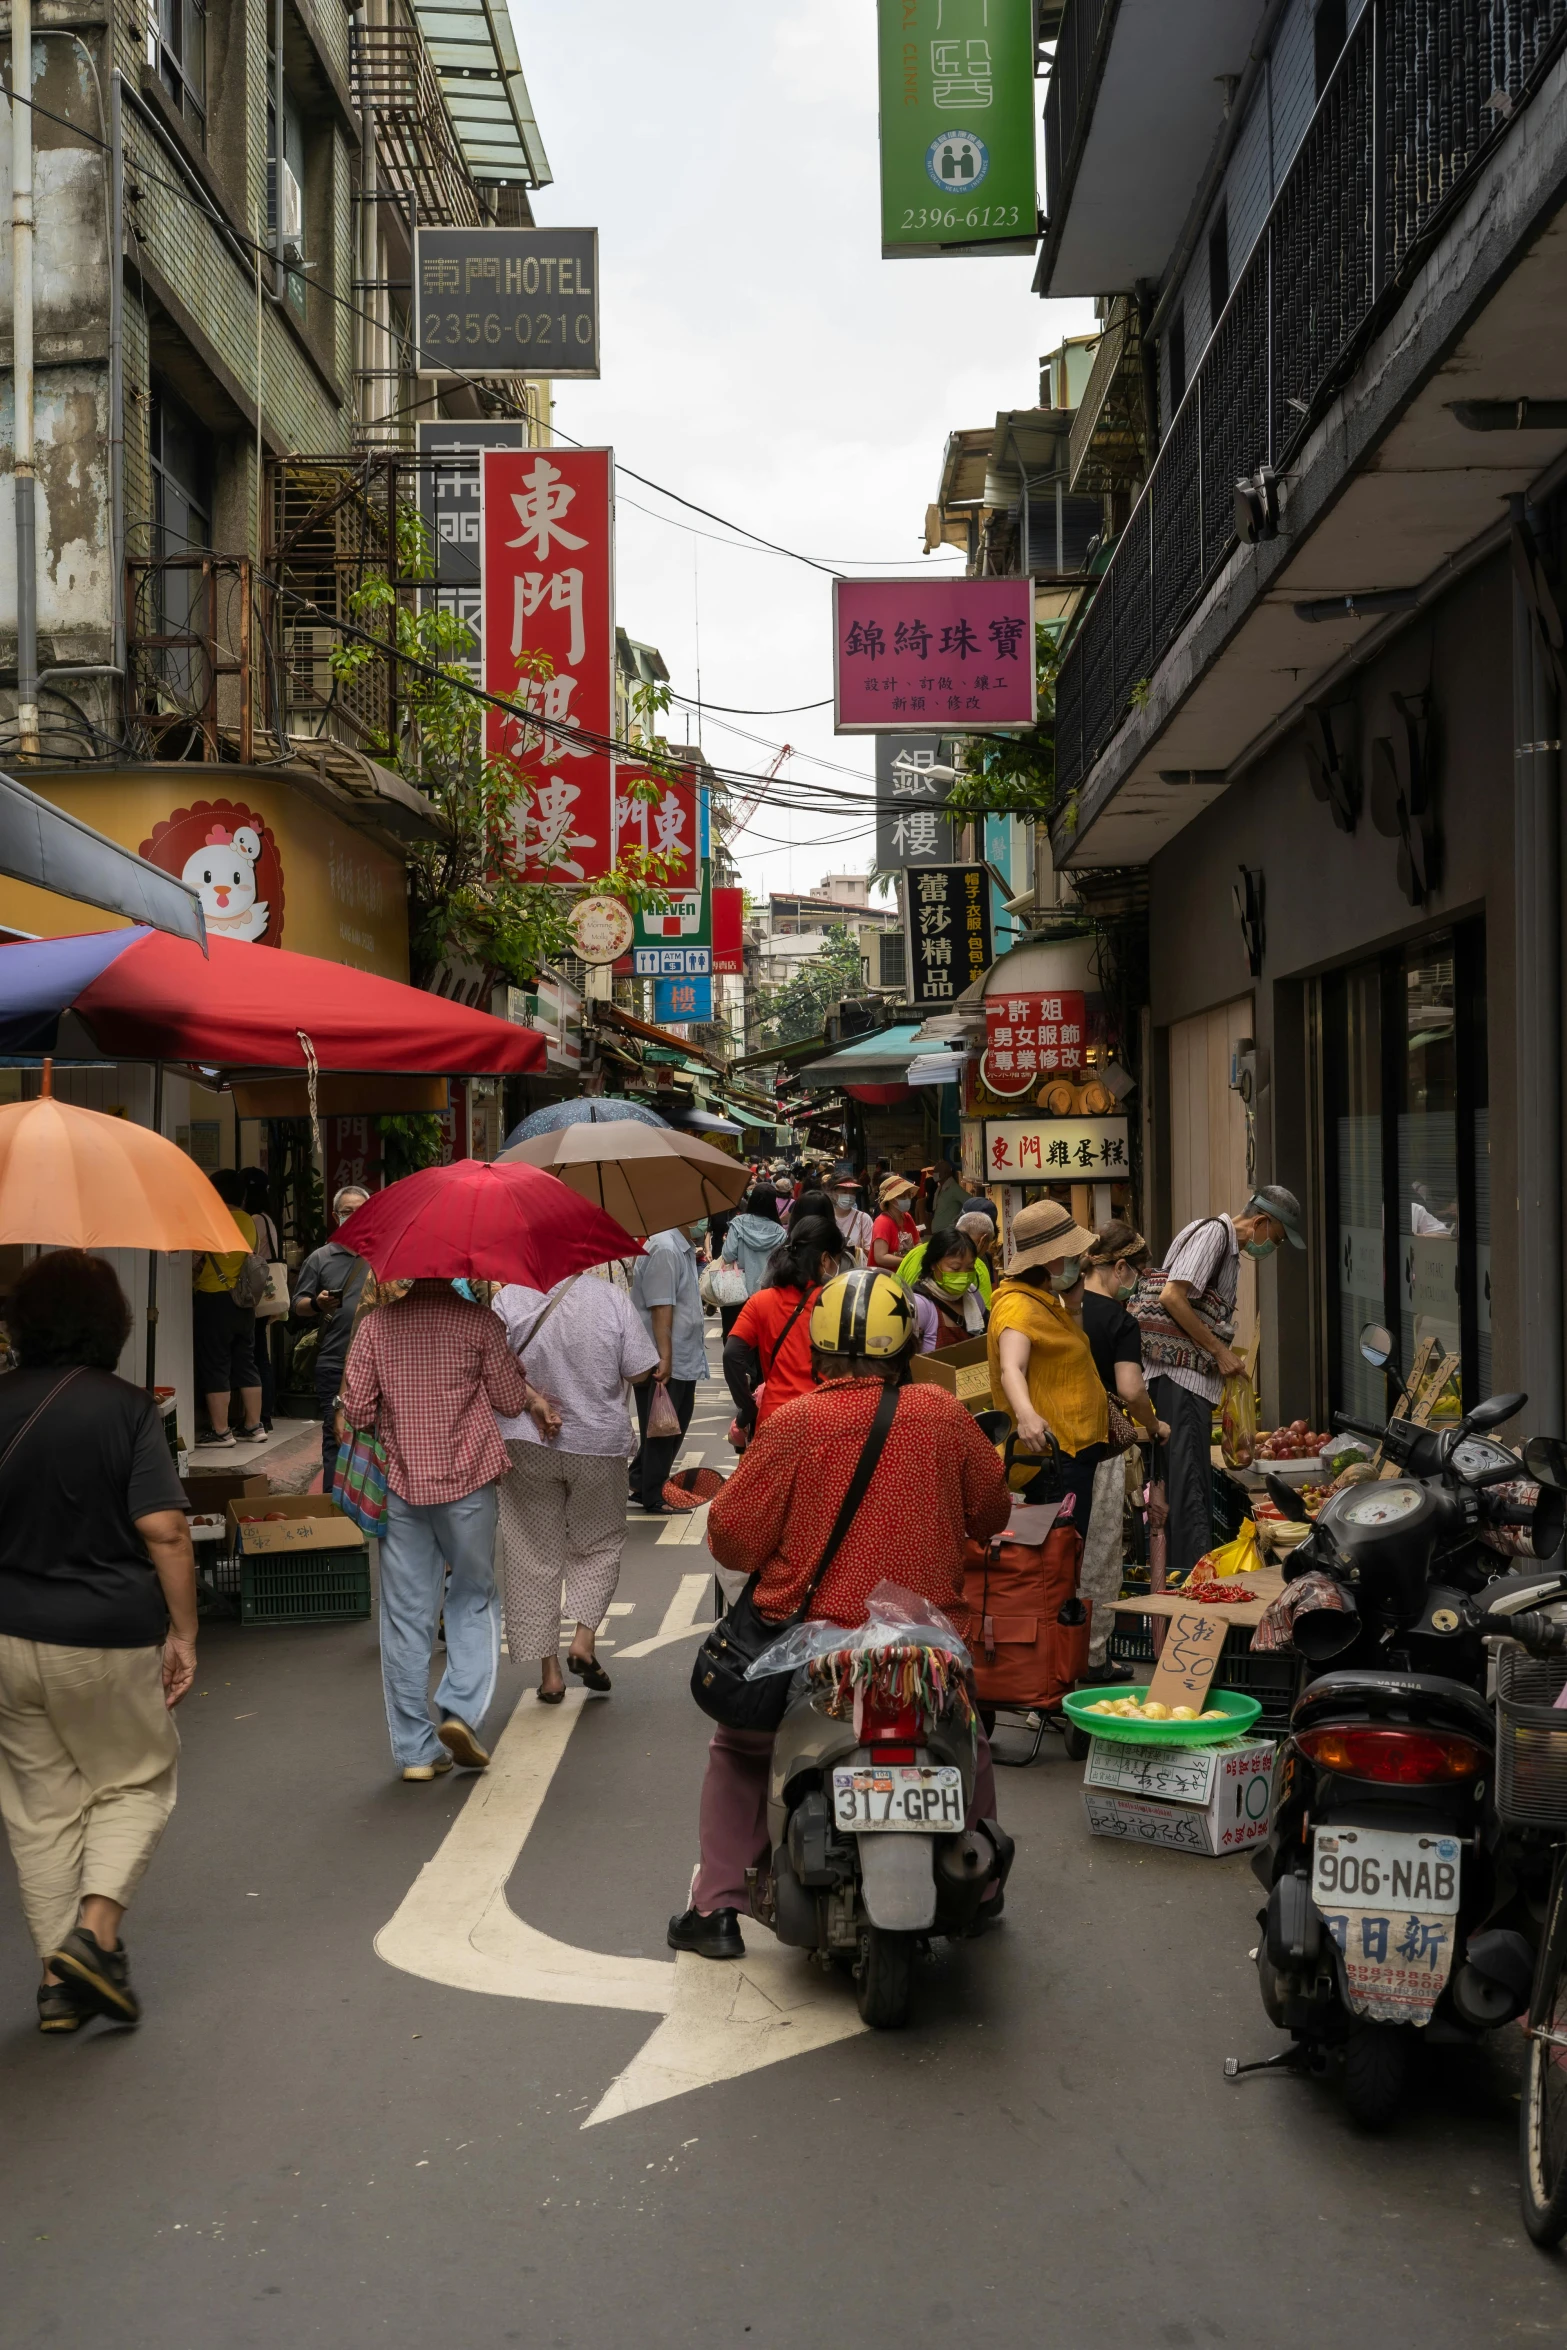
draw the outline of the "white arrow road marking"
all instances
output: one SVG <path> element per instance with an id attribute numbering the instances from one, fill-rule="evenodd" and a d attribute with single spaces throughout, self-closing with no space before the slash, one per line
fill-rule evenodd
<path id="1" fill-rule="evenodd" d="M 674 1963 L 622 1957 L 572 1946 L 536 1930 L 511 1911 L 504 1893 L 581 1711 L 584 1693 L 572 1689 L 558 1709 L 520 1703 L 450 1831 L 374 1944 L 380 1958 L 402 1971 L 452 1987 L 542 2002 L 646 2011 L 664 2019 L 581 2125 L 585 2127 L 854 2035 L 865 2029 L 841 1981 L 825 1979 L 799 1952 L 785 1951 L 752 1922 L 745 1928 L 752 1945 L 743 1961 L 715 1963 L 682 1952 Z"/>
<path id="2" fill-rule="evenodd" d="M 711 1573 L 683 1574 L 657 1633 L 622 1648 L 619 1653 L 619 1662 L 642 1657 L 694 1634 L 704 1634 L 708 1628 L 709 1619 L 698 1619 L 697 1610 L 709 1597 L 712 1581 Z"/>

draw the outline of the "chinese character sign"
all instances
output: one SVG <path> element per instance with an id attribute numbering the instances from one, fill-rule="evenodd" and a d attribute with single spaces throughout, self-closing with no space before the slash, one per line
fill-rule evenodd
<path id="1" fill-rule="evenodd" d="M 417 359 L 420 374 L 439 376 L 524 372 L 552 378 L 597 378 L 599 371 L 597 230 L 577 228 L 430 226 L 417 231 L 414 262 Z"/>
<path id="2" fill-rule="evenodd" d="M 981 866 L 949 865 L 908 871 L 904 877 L 910 960 L 910 1002 L 916 1007 L 949 1006 L 984 974 L 992 959 L 988 872 Z"/>
<path id="3" fill-rule="evenodd" d="M 700 887 L 700 845 L 699 786 L 692 780 L 671 781 L 651 775 L 646 768 L 617 763 L 615 773 L 616 855 L 634 848 L 672 860 L 662 868 L 660 885 L 672 891 L 693 891 Z M 633 783 L 641 787 L 656 785 L 659 797 L 650 800 L 627 788 Z"/>
<path id="4" fill-rule="evenodd" d="M 1123 1180 L 1130 1174 L 1128 1121 L 1124 1116 L 1101 1118 L 1041 1118 L 985 1122 L 985 1173 L 990 1181 L 1030 1182 Z"/>
<path id="5" fill-rule="evenodd" d="M 1035 724 L 1034 590 L 1030 578 L 946 578 L 834 581 L 833 594 L 835 642 L 835 731 L 839 733 L 1025 731 Z"/>
<path id="6" fill-rule="evenodd" d="M 1080 1067 L 1086 1042 L 1085 997 L 1079 992 L 987 997 L 985 1007 L 987 1033 L 985 1073 L 1000 1078 L 1003 1091 L 1012 1092 L 1020 1079 Z"/>
<path id="7" fill-rule="evenodd" d="M 951 767 L 956 744 L 944 744 L 938 736 L 880 735 L 875 744 L 876 802 L 876 855 L 879 870 L 889 871 L 920 864 L 947 864 L 954 860 L 953 822 L 941 812 L 951 787 L 949 777 L 932 772 L 937 767 Z"/>
<path id="8" fill-rule="evenodd" d="M 682 978 L 657 978 L 654 983 L 654 1016 L 657 1023 L 707 1022 L 712 1019 L 712 978 Z"/>
<path id="9" fill-rule="evenodd" d="M 429 536 L 433 583 L 420 591 L 424 607 L 458 613 L 472 633 L 474 648 L 466 662 L 477 684 L 482 682 L 480 648 L 482 638 L 480 538 L 480 453 L 485 448 L 521 449 L 524 438 L 523 424 L 440 421 L 418 424 L 420 515 Z"/>
<path id="10" fill-rule="evenodd" d="M 1037 202 L 1034 129 L 1034 41 L 1032 0 L 878 0 L 882 253 L 887 258 L 971 251 L 1032 252 L 1037 238 Z"/>
<path id="11" fill-rule="evenodd" d="M 481 456 L 485 688 L 525 704 L 528 717 L 487 709 L 486 746 L 490 757 L 509 760 L 517 776 L 516 816 L 519 852 L 527 880 L 573 883 L 607 874 L 614 862 L 612 773 L 606 742 L 613 725 L 612 455 L 608 450 L 485 450 Z M 531 674 L 530 657 L 541 657 L 548 675 Z"/>

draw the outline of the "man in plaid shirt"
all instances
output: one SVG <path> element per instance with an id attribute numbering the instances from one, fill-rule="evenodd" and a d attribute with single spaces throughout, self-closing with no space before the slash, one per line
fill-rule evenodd
<path id="1" fill-rule="evenodd" d="M 548 1412 L 547 1402 L 530 1389 L 493 1312 L 458 1295 L 445 1280 L 421 1279 L 402 1297 L 364 1315 L 352 1341 L 340 1399 L 344 1418 L 353 1429 L 373 1430 L 386 1450 L 388 1513 L 380 1543 L 380 1638 L 385 1702 L 393 1753 L 406 1781 L 429 1781 L 456 1763 L 482 1770 L 489 1758 L 476 1733 L 493 1698 L 499 1658 L 500 1625 L 494 1575 L 498 1480 L 510 1467 L 495 1417 Z M 441 1717 L 438 1731 L 430 1716 L 429 1669 L 444 1600 L 447 1662 L 434 1698 Z"/>

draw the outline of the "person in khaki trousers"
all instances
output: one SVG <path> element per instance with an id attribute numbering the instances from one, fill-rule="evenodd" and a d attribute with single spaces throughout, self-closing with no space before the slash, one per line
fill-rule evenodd
<path id="1" fill-rule="evenodd" d="M 197 1618 L 194 1561 L 182 1492 L 153 1397 L 112 1375 L 133 1320 L 113 1267 L 84 1251 L 62 1250 L 40 1257 L 21 1274 L 3 1309 L 19 1367 L 0 1381 L 0 1812 L 44 1978 L 37 1993 L 40 2030 L 70 2033 L 95 2014 L 126 2025 L 141 2018 L 119 1927 L 175 1806 L 178 1739 L 171 1713 L 194 1680 Z"/>

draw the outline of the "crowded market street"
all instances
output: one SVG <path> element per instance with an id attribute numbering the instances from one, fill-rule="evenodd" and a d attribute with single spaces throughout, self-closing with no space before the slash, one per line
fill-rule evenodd
<path id="1" fill-rule="evenodd" d="M 963 2332 L 1091 2349 L 1379 2338 L 1428 2350 L 1554 2336 L 1561 2320 L 1558 2272 L 1519 2247 L 1514 2036 L 1432 2054 L 1391 2137 L 1358 2137 L 1332 2088 L 1277 2075 L 1227 2083 L 1222 2060 L 1271 2050 L 1247 1957 L 1259 1895 L 1244 1857 L 1211 1861 L 1088 1838 L 1078 1770 L 1050 1737 L 1032 1770 L 1001 1773 L 1000 1806 L 1019 1843 L 1003 1928 L 922 1967 L 908 2032 L 863 2032 L 844 1980 L 823 1981 L 800 1951 L 764 1956 L 756 1977 L 665 1951 L 665 1918 L 684 1898 L 706 1726 L 687 1695 L 693 1619 L 711 1615 L 711 1563 L 688 1521 L 629 1514 L 625 1572 L 600 1648 L 615 1690 L 547 1714 L 505 1664 L 491 1730 L 514 1710 L 489 1772 L 410 1788 L 388 1776 L 374 1625 L 203 1632 L 199 1680 L 182 1710 L 183 1796 L 136 1919 L 145 2028 L 49 2045 L 18 2010 L 0 2035 L 0 2104 L 13 2157 L 0 2229 L 8 2343 L 33 2346 L 90 2333 L 122 2350 L 415 2343 L 455 2329 L 469 2342 L 805 2350 L 840 2332 L 924 2346 Z M 704 1383 L 683 1459 L 728 1464 L 728 1396 Z M 29 1958 L 14 1905 L 0 1909 L 0 1970 L 25 1986 Z M 416 1913 L 422 1872 L 441 1871 L 432 1931 Z M 677 2023 L 671 2075 L 647 2063 Z"/>

